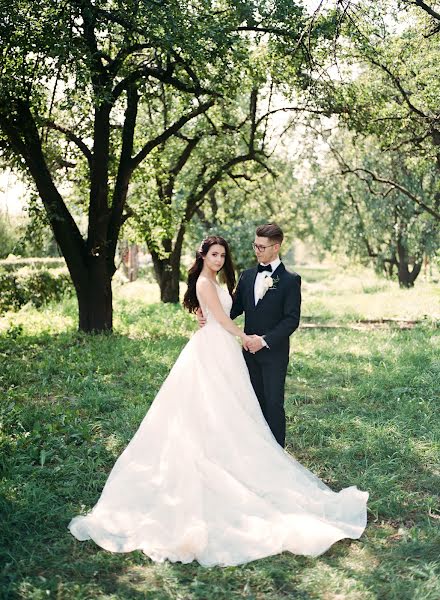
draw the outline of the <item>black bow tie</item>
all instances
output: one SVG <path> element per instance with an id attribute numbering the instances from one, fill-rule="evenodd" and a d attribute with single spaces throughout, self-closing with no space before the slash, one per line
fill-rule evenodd
<path id="1" fill-rule="evenodd" d="M 267 271 L 272 272 L 272 268 L 271 264 L 269 264 L 265 266 L 261 264 L 258 264 L 258 271 L 259 273 L 265 271 Z"/>

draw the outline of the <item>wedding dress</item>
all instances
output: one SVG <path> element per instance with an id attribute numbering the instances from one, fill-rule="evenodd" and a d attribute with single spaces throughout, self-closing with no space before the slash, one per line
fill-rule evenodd
<path id="1" fill-rule="evenodd" d="M 251 384 L 240 347 L 233 335 L 229 333 L 204 309 L 208 323 L 193 335 L 179 356 L 136 433 L 113 467 L 98 502 L 89 514 L 72 518 L 68 528 L 78 540 L 92 539 L 101 547 L 114 552 L 127 552 L 139 549 L 154 561 L 190 562 L 196 560 L 203 566 L 240 564 L 286 551 L 301 555 L 316 556 L 324 552 L 335 542 L 343 538 L 359 539 L 366 525 L 366 504 L 369 494 L 352 486 L 335 493 L 278 445 L 263 416 Z M 216 286 L 224 311 L 229 314 L 232 302 L 227 290 Z"/>

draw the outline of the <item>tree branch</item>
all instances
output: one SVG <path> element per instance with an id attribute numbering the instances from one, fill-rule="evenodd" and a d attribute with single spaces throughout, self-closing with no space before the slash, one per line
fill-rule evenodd
<path id="1" fill-rule="evenodd" d="M 397 190 L 408 197 L 415 203 L 422 208 L 437 220 L 440 221 L 440 213 L 426 204 L 406 188 L 398 183 L 394 181 L 380 177 L 370 170 L 362 167 L 354 168 L 350 167 L 340 153 L 326 140 L 327 145 L 335 157 L 340 166 L 342 174 L 352 173 L 358 177 L 367 184 L 370 193 L 377 195 L 371 187 L 370 180 L 360 177 L 359 173 L 364 173 L 370 176 L 373 181 L 384 184 L 389 185 L 390 189 L 382 196 L 385 197 L 393 190 Z M 319 133 L 314 127 L 313 129 Z"/>
<path id="2" fill-rule="evenodd" d="M 256 157 L 252 160 L 261 166 L 275 179 L 277 178 L 277 174 L 274 170 L 269 167 L 269 165 L 262 160 L 257 157 Z"/>
<path id="3" fill-rule="evenodd" d="M 170 174 L 168 182 L 165 187 L 165 194 L 169 197 L 171 196 L 174 188 L 175 179 L 179 173 L 183 168 L 189 159 L 193 151 L 202 138 L 203 137 L 199 136 L 189 140 L 185 147 L 183 151 L 178 158 L 174 167 L 170 170 Z"/>
<path id="4" fill-rule="evenodd" d="M 189 64 L 179 55 L 177 51 L 171 49 L 171 53 L 173 56 L 176 62 L 176 64 L 181 64 L 195 85 L 200 88 L 200 81 L 195 72 Z"/>
<path id="5" fill-rule="evenodd" d="M 357 167 L 359 168 L 347 168 L 341 171 L 342 174 L 349 173 L 357 174 L 358 173 L 365 173 L 369 175 L 374 181 L 384 184 L 389 185 L 392 189 L 396 189 L 405 195 L 421 207 L 432 216 L 437 220 L 440 221 L 440 213 L 430 207 L 424 203 L 421 199 L 416 196 L 406 188 L 394 181 L 380 177 L 370 170 L 365 168 Z"/>
<path id="6" fill-rule="evenodd" d="M 188 140 L 186 145 L 177 160 L 173 168 L 170 169 L 168 173 L 168 178 L 159 176 L 157 173 L 155 177 L 157 188 L 158 188 L 160 200 L 169 204 L 171 203 L 176 177 L 183 168 L 189 159 L 192 152 L 195 148 L 197 144 L 201 141 L 202 137 L 200 136 Z"/>
<path id="7" fill-rule="evenodd" d="M 139 52 L 146 49 L 152 48 L 154 46 L 150 43 L 136 43 L 121 49 L 113 60 L 109 62 L 108 67 L 109 71 L 116 74 L 124 61 L 127 57 L 136 52 Z"/>
<path id="8" fill-rule="evenodd" d="M 99 51 L 95 31 L 95 7 L 89 2 L 85 0 L 76 0 L 76 3 L 79 5 L 83 23 L 84 38 L 89 51 L 89 57 L 92 65 L 91 74 L 91 78 L 95 93 L 99 93 L 101 90 L 101 79 L 107 77 L 107 71 L 101 59 L 103 54 Z"/>
<path id="9" fill-rule="evenodd" d="M 123 126 L 121 151 L 119 160 L 118 171 L 113 194 L 112 203 L 112 208 L 107 230 L 107 239 L 109 246 L 108 260 L 112 262 L 114 269 L 114 258 L 116 250 L 117 241 L 122 223 L 122 216 L 126 200 L 130 178 L 132 171 L 131 157 L 133 149 L 134 138 L 137 116 L 139 97 L 136 86 L 133 84 L 127 89 L 127 104 Z"/>
<path id="10" fill-rule="evenodd" d="M 63 254 L 75 285 L 85 283 L 86 271 L 86 245 L 77 225 L 55 185 L 44 156 L 38 131 L 28 103 L 15 99 L 8 107 L 8 114 L 0 110 L 0 127 L 7 137 L 15 153 L 24 158 L 27 167 L 34 181 L 42 201 L 56 240 Z"/>
<path id="11" fill-rule="evenodd" d="M 141 79 L 151 77 L 163 83 L 172 85 L 175 88 L 184 92 L 193 94 L 197 96 L 205 94 L 219 98 L 222 95 L 218 93 L 200 86 L 192 86 L 185 83 L 172 75 L 169 70 L 163 70 L 151 67 L 144 66 L 131 72 L 127 77 L 122 80 L 114 87 L 112 95 L 113 97 L 113 102 L 115 102 L 122 92 L 126 89 L 128 85 Z"/>
<path id="12" fill-rule="evenodd" d="M 266 113 L 257 119 L 256 124 L 257 127 L 264 119 L 274 114 L 281 112 L 308 112 L 313 114 L 322 115 L 328 117 L 335 113 L 332 109 L 332 111 L 324 109 L 315 109 L 304 106 L 298 107 L 290 106 L 271 110 L 266 112 Z"/>
<path id="13" fill-rule="evenodd" d="M 148 142 L 144 146 L 138 153 L 137 155 L 133 157 L 131 161 L 132 169 L 136 168 L 142 161 L 154 148 L 162 143 L 181 129 L 184 125 L 197 116 L 207 111 L 210 107 L 214 105 L 214 100 L 209 100 L 196 108 L 179 119 L 159 135 Z"/>
<path id="14" fill-rule="evenodd" d="M 87 160 L 90 168 L 91 168 L 92 158 L 92 153 L 88 146 L 73 132 L 65 127 L 61 126 L 50 120 L 47 119 L 42 122 L 47 128 L 58 131 L 62 133 L 79 148 Z"/>
<path id="15" fill-rule="evenodd" d="M 251 119 L 251 123 L 249 143 L 249 152 L 253 154 L 255 153 L 255 148 L 254 150 L 255 142 L 255 138 L 257 127 L 256 118 L 258 91 L 256 88 L 252 88 L 250 96 L 250 102 L 249 111 Z"/>
<path id="16" fill-rule="evenodd" d="M 408 4 L 415 5 L 419 7 L 433 18 L 438 21 L 440 21 L 440 13 L 436 12 L 432 7 L 427 4 L 422 0 L 414 0 L 409 2 L 408 3 Z"/>
<path id="17" fill-rule="evenodd" d="M 371 57 L 367 57 L 369 61 L 376 66 L 385 71 L 392 80 L 401 94 L 405 102 L 412 111 L 424 119 L 430 119 L 430 117 L 422 112 L 422 111 L 412 104 L 409 98 L 409 95 L 403 87 L 398 76 L 393 73 L 390 68 L 378 61 Z"/>
<path id="18" fill-rule="evenodd" d="M 424 140 L 429 137 L 432 137 L 432 133 L 429 131 L 424 134 L 420 136 L 416 136 L 403 140 L 398 143 L 394 145 L 390 144 L 390 145 L 384 147 L 384 151 L 397 151 L 402 149 L 406 145 L 413 144 L 419 147 Z"/>
<path id="19" fill-rule="evenodd" d="M 214 175 L 206 182 L 198 193 L 192 194 L 189 196 L 187 204 L 187 211 L 186 215 L 188 222 L 195 212 L 201 205 L 207 193 L 221 180 L 223 176 L 228 174 L 231 169 L 236 165 L 242 163 L 255 160 L 255 152 L 253 151 L 242 155 L 236 156 L 220 166 Z"/>
<path id="20" fill-rule="evenodd" d="M 246 31 L 260 33 L 270 33 L 284 37 L 292 38 L 293 36 L 291 31 L 287 31 L 282 29 L 273 27 L 255 26 L 239 26 L 235 28 L 235 31 Z"/>

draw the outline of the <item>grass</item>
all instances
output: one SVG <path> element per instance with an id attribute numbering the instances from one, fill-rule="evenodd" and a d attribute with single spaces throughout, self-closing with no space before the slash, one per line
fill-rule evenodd
<path id="1" fill-rule="evenodd" d="M 411 320 L 426 320 L 432 323 L 440 320 L 440 291 L 439 278 L 431 278 L 430 282 L 419 277 L 413 289 L 399 289 L 396 283 L 379 278 L 371 271 L 361 268 L 344 269 L 340 267 L 329 269 L 298 268 L 303 280 L 303 293 L 308 299 L 303 311 L 303 318 L 318 318 L 320 322 L 335 320 L 339 322 L 348 322 L 364 319 L 372 319 L 395 318 Z"/>
<path id="2" fill-rule="evenodd" d="M 2 393 L 0 409 L 0 598 L 40 599 L 227 600 L 233 599 L 352 600 L 437 600 L 440 596 L 440 535 L 439 531 L 440 433 L 438 405 L 440 381 L 439 293 L 434 284 L 422 282 L 413 290 L 403 291 L 366 273 L 299 269 L 304 279 L 304 320 L 318 325 L 336 323 L 342 328 L 302 328 L 292 337 L 292 354 L 287 383 L 286 404 L 289 451 L 336 490 L 353 483 L 370 492 L 368 528 L 360 541 L 341 541 L 316 560 L 286 553 L 238 567 L 206 569 L 195 564 L 154 564 L 139 552 L 124 555 L 108 553 L 90 542 L 78 543 L 65 529 L 72 516 L 94 504 L 116 458 L 132 436 L 170 368 L 196 325 L 178 306 L 159 305 L 156 287 L 139 282 L 115 289 L 115 334 L 87 337 L 76 332 L 76 308 L 73 300 L 39 310 L 26 306 L 18 313 L 6 315 L 0 322 L 0 382 Z M 381 316 L 421 320 L 411 331 L 393 325 L 361 330 L 350 328 L 357 321 Z"/>

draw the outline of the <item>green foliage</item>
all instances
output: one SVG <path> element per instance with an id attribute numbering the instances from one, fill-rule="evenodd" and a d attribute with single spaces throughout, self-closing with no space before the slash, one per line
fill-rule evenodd
<path id="1" fill-rule="evenodd" d="M 0 210 L 0 259 L 5 258 L 10 254 L 14 252 L 16 248 L 18 242 L 18 238 L 16 230 L 7 215 Z"/>
<path id="2" fill-rule="evenodd" d="M 430 135 L 429 118 L 434 118 L 440 111 L 440 89 L 437 74 L 437 67 L 440 56 L 439 47 L 434 38 L 424 36 L 423 19 L 414 19 L 402 22 L 402 32 L 397 34 L 385 29 L 381 40 L 376 42 L 373 47 L 353 36 L 353 42 L 363 54 L 360 58 L 363 68 L 360 75 L 347 90 L 352 103 L 352 108 L 362 105 L 362 112 L 351 110 L 348 116 L 348 123 L 363 131 L 378 134 L 383 148 L 390 148 L 402 141 L 402 148 L 407 150 L 409 156 L 412 149 L 420 160 L 435 160 L 438 152 L 435 136 Z"/>
<path id="3" fill-rule="evenodd" d="M 276 87 L 284 82 L 276 68 L 277 56 L 288 54 L 295 74 L 310 60 L 311 44 L 322 34 L 299 2 L 261 0 L 250 2 L 195 0 L 189 3 L 172 0 L 166 3 L 117 0 L 109 2 L 87 0 L 58 2 L 21 0 L 10 5 L 2 0 L 0 38 L 5 41 L 0 52 L 0 153 L 16 168 L 31 174 L 60 249 L 66 260 L 78 291 L 94 285 L 93 293 L 86 296 L 105 307 L 106 316 L 100 319 L 97 310 L 81 300 L 81 328 L 93 330 L 111 328 L 111 307 L 106 306 L 118 238 L 122 224 L 132 213 L 125 205 L 131 178 L 144 159 L 157 152 L 135 183 L 143 188 L 140 202 L 136 202 L 136 189 L 131 190 L 151 248 L 160 256 L 155 265 L 172 251 L 171 233 L 179 224 L 180 241 L 192 210 L 182 208 L 193 183 L 196 204 L 203 199 L 206 183 L 231 156 L 235 157 L 237 147 L 246 147 L 249 160 L 266 156 L 259 143 L 265 134 L 265 122 L 250 96 L 251 116 L 244 115 L 236 99 L 264 86 L 271 77 Z M 205 139 L 205 164 L 195 166 L 195 183 L 189 172 L 162 204 L 155 202 L 163 187 L 169 187 L 163 174 L 169 173 L 169 157 L 177 153 L 176 148 L 194 132 L 184 127 L 198 116 L 197 125 L 209 126 L 212 137 L 242 128 L 233 141 L 222 135 L 221 148 Z M 158 156 L 172 136 L 179 138 L 163 160 Z M 100 270 L 100 277 L 90 277 L 91 264 Z M 170 265 L 158 265 L 166 281 Z M 179 257 L 174 256 L 172 274 L 178 273 Z M 169 111 L 162 101 L 171 97 L 174 101 Z M 147 129 L 141 119 L 147 114 L 150 120 Z M 201 179 L 199 166 L 207 168 Z M 308 48 L 301 42 L 307 33 Z"/>
<path id="4" fill-rule="evenodd" d="M 382 0 L 372 7 L 370 3 L 362 3 L 364 9 L 354 12 L 349 8 L 340 43 L 335 46 L 332 58 L 336 57 L 338 68 L 338 76 L 317 86 L 317 98 L 322 106 L 339 116 L 340 123 L 363 135 L 372 134 L 381 150 L 388 155 L 396 155 L 414 175 L 422 177 L 431 175 L 432 171 L 440 169 L 440 133 L 437 124 L 440 113 L 440 84 L 437 71 L 440 58 L 439 36 L 427 35 L 433 23 L 426 13 L 416 8 L 408 11 L 401 11 L 394 1 Z M 437 182 L 434 191 L 437 201 L 429 205 L 438 212 L 438 200 L 440 189 Z"/>
<path id="5" fill-rule="evenodd" d="M 0 260 L 6 258 L 10 255 L 23 257 L 46 256 L 59 256 L 59 252 L 51 230 L 46 220 L 42 219 L 42 210 L 37 212 L 28 208 L 28 214 L 9 216 L 0 210 Z M 35 206 L 35 199 L 32 200 L 32 206 Z"/>
<path id="6" fill-rule="evenodd" d="M 45 303 L 51 301 L 59 301 L 66 295 L 71 295 L 74 291 L 70 277 L 66 269 L 61 269 L 53 268 L 49 270 L 42 268 L 37 270 L 29 267 L 22 267 L 12 272 L 5 272 L 0 269 L 0 314 L 10 310 L 17 310 L 25 304 L 30 303 L 37 307 L 41 306 Z"/>
<path id="7" fill-rule="evenodd" d="M 291 191 L 296 185 L 289 162 L 278 158 L 271 161 L 272 174 L 261 172 L 253 165 L 242 166 L 238 176 L 227 178 L 218 185 L 199 210 L 189 227 L 186 243 L 186 253 L 192 259 L 195 251 L 204 237 L 211 234 L 223 236 L 230 245 L 236 269 L 239 272 L 253 265 L 256 259 L 252 244 L 257 226 L 269 222 L 277 222 L 281 227 L 285 235 L 284 248 L 288 247 L 295 232 L 295 225 L 292 219 L 292 208 Z"/>
<path id="8" fill-rule="evenodd" d="M 24 267 L 29 267 L 34 270 L 39 269 L 57 269 L 65 266 L 65 261 L 61 258 L 49 258 L 51 257 L 43 258 L 24 258 L 10 257 L 5 260 L 0 260 L 0 271 L 8 271 L 6 272 L 16 271 Z"/>
<path id="9" fill-rule="evenodd" d="M 439 332 L 427 323 L 405 332 L 392 325 L 360 330 L 349 313 L 362 299 L 362 284 L 377 285 L 377 281 L 369 271 L 351 272 L 303 269 L 305 313 L 318 328 L 302 328 L 292 337 L 292 357 L 287 376 L 286 408 L 289 452 L 336 490 L 353 483 L 370 492 L 368 529 L 359 541 L 339 541 L 323 556 L 313 559 L 286 553 L 234 568 L 204 568 L 194 564 L 155 564 L 138 552 L 121 554 L 106 552 L 90 542 L 78 542 L 68 533 L 67 525 L 72 516 L 94 504 L 118 455 L 133 435 L 187 339 L 197 327 L 193 318 L 177 306 L 148 302 L 149 285 L 127 300 L 128 286 L 116 289 L 116 334 L 87 336 L 76 333 L 73 298 L 37 311 L 31 307 L 14 314 L 14 326 L 9 315 L 0 321 L 0 384 L 4 399 L 0 406 L 0 509 L 3 535 L 0 545 L 0 584 L 4 597 L 32 600 L 53 596 L 73 600 L 88 598 L 222 600 L 253 598 L 257 600 L 316 599 L 343 596 L 345 600 L 437 600 L 440 594 L 438 511 L 439 425 L 435 415 L 439 373 Z M 393 317 L 403 317 L 419 310 L 415 290 L 405 294 L 386 281 L 387 303 L 380 292 L 369 293 L 362 308 L 364 318 L 374 303 L 381 315 L 385 305 Z M 438 298 L 438 286 L 426 284 L 422 297 Z M 323 327 L 327 310 L 338 327 Z M 316 312 L 309 311 L 316 300 Z"/>
<path id="10" fill-rule="evenodd" d="M 423 199 L 426 205 L 434 206 L 437 186 L 433 166 L 430 172 L 421 173 L 408 167 L 404 156 L 397 152 L 387 153 L 377 149 L 378 139 L 374 136 L 349 135 L 346 130 L 335 128 L 331 135 L 326 135 L 327 151 L 321 146 L 318 154 L 307 153 L 307 160 L 311 170 L 310 182 L 302 188 L 303 201 L 298 204 L 297 211 L 298 225 L 303 237 L 312 236 L 317 243 L 326 250 L 344 252 L 348 257 L 374 266 L 376 270 L 388 276 L 401 278 L 399 266 L 421 266 L 423 257 L 434 258 L 440 250 L 440 238 L 437 221 L 402 192 L 387 183 L 378 182 L 370 177 L 369 172 L 382 179 L 396 181 L 413 195 Z"/>
<path id="11" fill-rule="evenodd" d="M 267 76 L 267 59 L 261 76 L 257 49 L 267 46 L 263 42 L 283 32 L 278 51 L 287 52 L 295 47 L 299 33 L 307 24 L 304 9 L 298 4 L 281 0 L 274 3 L 263 0 L 249 4 L 225 1 L 220 10 L 216 2 L 195 1 L 189 4 L 173 1 L 166 4 L 117 1 L 111 3 L 73 2 L 34 2 L 23 0 L 12 5 L 3 0 L 0 8 L 7 17 L 0 23 L 0 36 L 5 42 L 0 56 L 1 72 L 0 102 L 11 113 L 17 100 L 29 101 L 37 122 L 45 129 L 42 138 L 47 163 L 55 180 L 59 183 L 67 181 L 78 184 L 79 190 L 69 198 L 72 208 L 81 206 L 87 199 L 90 190 L 87 161 L 67 131 L 84 140 L 93 136 L 94 108 L 107 100 L 114 102 L 110 149 L 110 171 L 113 178 L 117 175 L 120 146 L 120 113 L 124 111 L 125 97 L 112 99 L 114 87 L 128 77 L 139 87 L 142 110 L 158 110 L 148 105 L 159 100 L 163 93 L 181 93 L 179 117 L 194 102 L 209 94 L 226 101 L 249 88 L 249 81 L 264 82 Z M 12 147 L 4 129 L 2 151 L 18 170 L 26 167 L 17 147 Z M 308 56 L 301 46 L 296 48 L 294 61 L 303 62 Z M 101 87 L 96 78 L 106 72 L 109 77 Z M 135 142 L 140 146 L 144 140 L 141 126 Z M 154 137 L 162 131 L 163 122 L 154 132 Z M 273 49 L 271 58 L 276 62 L 276 53 Z"/>
<path id="12" fill-rule="evenodd" d="M 16 253 L 20 256 L 25 257 L 47 257 L 60 258 L 60 250 L 58 246 L 46 214 L 41 205 L 40 200 L 36 194 L 31 192 L 25 215 L 21 218 L 20 225 L 21 234 L 20 245 Z"/>

